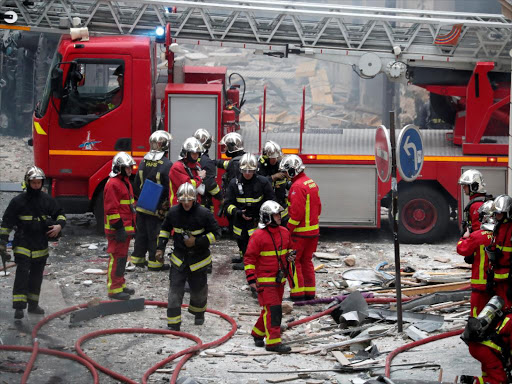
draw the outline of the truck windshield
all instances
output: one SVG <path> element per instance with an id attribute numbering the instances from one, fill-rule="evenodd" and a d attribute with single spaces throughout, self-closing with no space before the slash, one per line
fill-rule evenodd
<path id="1" fill-rule="evenodd" d="M 45 115 L 48 107 L 51 93 L 51 77 L 52 71 L 57 64 L 62 61 L 62 56 L 57 52 L 56 52 L 51 63 L 44 90 L 41 98 L 35 110 L 36 117 L 40 118 Z"/>

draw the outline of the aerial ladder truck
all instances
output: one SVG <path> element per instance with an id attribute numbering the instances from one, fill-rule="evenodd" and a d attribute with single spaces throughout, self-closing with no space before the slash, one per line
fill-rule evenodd
<path id="1" fill-rule="evenodd" d="M 508 142 L 512 24 L 501 15 L 399 9 L 276 1 L 246 1 L 226 0 L 215 2 L 130 0 L 120 1 L 98 0 L 58 0 L 26 2 L 1 1 L 0 13 L 16 12 L 17 22 L 8 26 L 38 32 L 62 33 L 44 94 L 34 113 L 33 138 L 35 163 L 48 175 L 50 191 L 70 213 L 94 211 L 101 221 L 101 192 L 109 171 L 113 154 L 123 149 L 139 159 L 147 152 L 150 133 L 160 127 L 172 133 L 171 159 L 177 158 L 180 144 L 199 127 L 214 132 L 216 143 L 225 133 L 238 129 L 238 112 L 242 103 L 237 88 L 226 80 L 226 67 L 192 67 L 175 65 L 174 55 L 181 44 L 251 49 L 256 53 L 286 58 L 292 54 L 350 65 L 362 78 L 372 78 L 383 73 L 391 80 L 419 86 L 430 92 L 432 105 L 443 119 L 453 125 L 453 130 L 424 130 L 424 166 L 417 180 L 410 182 L 398 179 L 400 241 L 415 243 L 436 241 L 446 233 L 451 214 L 462 211 L 466 202 L 456 181 L 465 169 L 476 168 L 482 171 L 490 193 L 505 193 L 507 180 Z M 308 174 L 319 184 L 324 208 L 320 224 L 324 226 L 378 228 L 381 224 L 381 207 L 389 207 L 391 182 L 380 182 L 376 173 L 374 150 L 375 127 L 314 134 L 306 127 L 303 104 L 300 132 L 263 132 L 264 138 L 279 142 L 287 153 L 297 153 L 308 167 Z M 125 70 L 122 102 L 113 108 L 109 108 L 109 94 L 116 87 L 111 74 L 120 66 Z M 243 127 L 240 131 L 249 150 L 258 153 L 262 135 L 261 129 Z M 167 66 L 166 76 L 158 76 L 156 40 L 163 40 Z M 158 99 L 163 103 L 161 124 L 156 120 Z M 156 25 L 163 30 L 162 37 L 153 37 Z M 211 155 L 222 158 L 218 145 Z M 70 107 L 73 96 L 78 97 L 78 106 Z M 65 28 L 78 27 L 69 36 Z"/>

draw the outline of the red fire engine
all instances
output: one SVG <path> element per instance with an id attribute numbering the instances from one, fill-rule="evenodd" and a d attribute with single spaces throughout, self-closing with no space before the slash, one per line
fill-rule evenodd
<path id="1" fill-rule="evenodd" d="M 510 72 L 511 24 L 501 15 L 375 8 L 322 4 L 224 0 L 222 4 L 181 1 L 169 2 L 169 6 L 145 1 L 125 1 L 123 9 L 106 0 L 93 7 L 79 1 L 72 2 L 77 15 L 89 14 L 85 26 L 99 33 L 143 34 L 155 24 L 172 23 L 166 30 L 164 44 L 168 66 L 167 78 L 160 83 L 155 40 L 146 36 L 91 36 L 88 41 L 73 41 L 70 36 L 63 36 L 54 59 L 43 98 L 35 112 L 33 141 L 35 161 L 49 176 L 51 193 L 72 213 L 92 211 L 100 214 L 102 189 L 111 166 L 111 158 L 117 151 L 126 150 L 139 159 L 148 151 L 148 136 L 158 127 L 157 100 L 162 99 L 163 127 L 173 135 L 171 158 L 177 158 L 180 144 L 199 127 L 215 133 L 216 140 L 237 127 L 238 89 L 226 82 L 226 67 L 181 67 L 174 59 L 173 45 L 186 43 L 251 49 L 264 54 L 284 57 L 295 54 L 349 64 L 362 77 L 370 78 L 382 73 L 396 81 L 407 81 L 431 91 L 431 104 L 444 121 L 455 124 L 450 131 L 428 130 L 423 132 L 425 153 L 423 170 L 416 181 L 409 183 L 399 180 L 399 237 L 403 242 L 432 242 L 442 237 L 454 212 L 461 212 L 465 202 L 456 180 L 465 169 L 476 168 L 482 170 L 490 193 L 505 193 L 508 147 L 507 136 Z M 300 133 L 276 133 L 245 129 L 241 131 L 248 150 L 258 152 L 262 138 L 276 140 L 289 153 L 298 153 L 307 165 L 308 173 L 319 185 L 324 206 L 321 222 L 322 226 L 378 228 L 381 224 L 381 207 L 389 207 L 391 184 L 378 181 L 373 154 L 375 129 L 345 129 L 341 132 L 306 128 L 303 105 Z M 23 9 L 24 21 L 34 30 L 57 29 L 51 20 L 63 10 L 50 2 L 45 10 Z M 212 157 L 221 155 L 218 147 Z"/>

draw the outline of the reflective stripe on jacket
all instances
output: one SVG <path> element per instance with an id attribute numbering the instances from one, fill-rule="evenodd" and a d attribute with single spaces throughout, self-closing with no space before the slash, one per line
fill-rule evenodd
<path id="1" fill-rule="evenodd" d="M 129 234 L 135 234 L 135 211 L 134 206 L 135 202 L 133 192 L 133 190 L 128 177 L 119 175 L 115 177 L 110 177 L 105 186 L 104 191 L 104 212 L 105 234 L 115 234 L 117 223 L 121 219 L 125 230 Z"/>
<path id="2" fill-rule="evenodd" d="M 288 196 L 289 206 L 289 220 L 287 225 L 292 235 L 304 236 L 305 237 L 319 235 L 319 219 L 321 212 L 321 201 L 319 195 L 319 189 L 315 182 L 302 172 L 292 180 L 292 185 Z"/>

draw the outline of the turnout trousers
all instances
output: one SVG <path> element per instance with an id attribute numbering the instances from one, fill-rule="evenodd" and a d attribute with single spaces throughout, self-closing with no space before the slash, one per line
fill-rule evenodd
<path id="1" fill-rule="evenodd" d="M 469 342 L 469 351 L 472 357 L 473 357 L 481 363 L 482 375 L 481 377 L 475 377 L 476 383 L 503 384 L 507 383 L 507 376 L 501 360 L 498 356 L 498 352 L 483 344 L 475 342 Z"/>
<path id="2" fill-rule="evenodd" d="M 134 248 L 131 258 L 132 263 L 136 265 L 141 265 L 145 264 L 145 259 L 146 251 L 148 254 L 148 268 L 154 268 L 158 269 L 162 267 L 164 263 L 157 262 L 155 256 L 158 237 L 162 221 L 159 217 L 137 212 L 136 221 L 136 226 L 137 230 L 135 235 Z"/>
<path id="3" fill-rule="evenodd" d="M 113 236 L 108 236 L 107 238 L 108 242 L 107 253 L 109 253 L 109 259 L 107 275 L 107 286 L 108 294 L 114 294 L 122 292 L 126 286 L 126 282 L 124 276 L 127 261 L 127 257 L 130 241 L 130 237 L 129 235 L 125 242 L 117 242 Z"/>
<path id="4" fill-rule="evenodd" d="M 315 272 L 312 260 L 313 254 L 316 251 L 319 237 L 300 237 L 292 235 L 292 248 L 297 251 L 295 260 L 296 276 L 293 276 L 293 284 L 290 283 L 291 290 L 290 291 L 290 295 L 292 299 L 297 300 L 306 299 L 304 300 L 314 299 L 316 292 Z"/>
<path id="5" fill-rule="evenodd" d="M 28 301 L 30 306 L 38 306 L 40 292 L 43 279 L 43 274 L 47 259 L 47 257 L 31 258 L 24 255 L 15 253 L 16 273 L 13 288 L 13 309 L 25 309 Z"/>
<path id="6" fill-rule="evenodd" d="M 472 317 L 477 317 L 478 315 L 492 297 L 485 289 L 481 290 L 476 290 L 478 289 L 473 288 L 470 297 L 470 305 L 471 311 L 470 313 Z"/>
<path id="7" fill-rule="evenodd" d="M 252 330 L 252 337 L 261 339 L 265 337 L 267 346 L 277 345 L 281 343 L 281 332 L 282 310 L 282 302 L 284 291 L 284 284 L 281 284 L 273 286 L 260 286 L 258 294 L 258 301 L 262 308 L 261 313 L 255 325 Z"/>
<path id="8" fill-rule="evenodd" d="M 206 268 L 193 272 L 187 267 L 180 271 L 177 267 L 171 266 L 169 277 L 170 281 L 170 287 L 168 295 L 167 321 L 169 325 L 181 325 L 181 303 L 182 305 L 185 289 L 185 282 L 188 280 L 190 288 L 190 301 L 188 311 L 196 316 L 202 314 L 206 311 L 208 291 L 207 276 Z"/>

